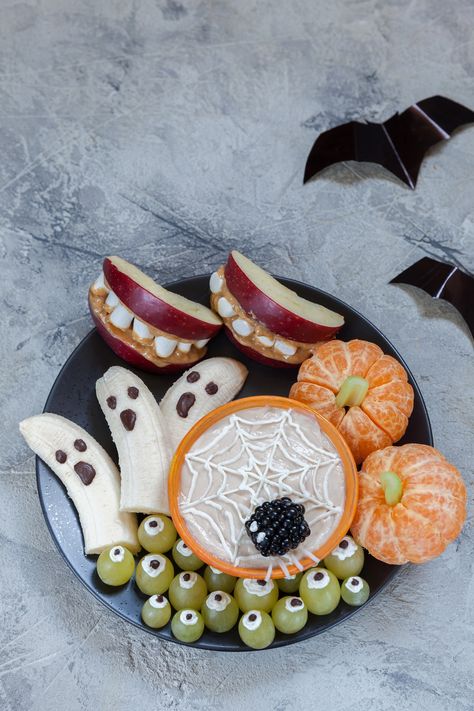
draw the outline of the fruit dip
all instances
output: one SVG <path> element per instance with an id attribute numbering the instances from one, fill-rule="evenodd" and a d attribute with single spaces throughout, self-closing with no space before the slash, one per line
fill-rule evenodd
<path id="1" fill-rule="evenodd" d="M 345 500 L 345 477 L 341 459 L 334 444 L 321 430 L 315 416 L 296 408 L 282 408 L 274 406 L 257 406 L 243 409 L 222 418 L 208 429 L 193 443 L 185 457 L 181 473 L 181 485 L 178 503 L 180 513 L 190 534 L 196 543 L 212 557 L 231 566 L 260 569 L 280 568 L 288 576 L 288 565 L 303 569 L 300 561 L 309 558 L 316 559 L 313 554 L 325 543 L 336 528 L 342 516 Z M 289 497 L 294 502 L 305 506 L 305 518 L 311 530 L 310 535 L 295 549 L 280 557 L 264 557 L 257 551 L 244 526 L 257 505 L 281 497 Z"/>

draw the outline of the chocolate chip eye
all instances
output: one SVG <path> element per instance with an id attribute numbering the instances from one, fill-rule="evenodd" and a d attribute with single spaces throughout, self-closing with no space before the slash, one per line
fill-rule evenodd
<path id="1" fill-rule="evenodd" d="M 133 386 L 130 386 L 127 391 L 128 395 L 131 399 L 137 399 L 139 394 L 139 389 Z"/>
<path id="2" fill-rule="evenodd" d="M 218 391 L 218 385 L 211 381 L 205 386 L 205 390 L 207 394 L 212 395 L 216 394 Z"/>
<path id="3" fill-rule="evenodd" d="M 66 453 L 62 450 L 57 450 L 55 454 L 55 457 L 59 464 L 60 463 L 65 463 L 67 459 L 67 457 Z"/>
<path id="4" fill-rule="evenodd" d="M 114 409 L 115 409 L 117 404 L 117 400 L 115 396 L 109 396 L 106 401 L 109 408 L 113 410 Z"/>
<path id="5" fill-rule="evenodd" d="M 83 452 L 87 450 L 87 446 L 83 439 L 76 439 L 74 442 L 74 448 L 78 451 Z"/>
<path id="6" fill-rule="evenodd" d="M 192 371 L 192 372 L 188 374 L 187 379 L 186 377 L 187 382 L 192 383 L 197 382 L 200 378 L 201 377 L 199 372 L 195 371 Z"/>

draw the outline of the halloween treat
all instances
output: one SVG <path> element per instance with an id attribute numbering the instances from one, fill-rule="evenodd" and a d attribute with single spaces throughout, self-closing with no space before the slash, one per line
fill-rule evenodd
<path id="1" fill-rule="evenodd" d="M 169 598 L 172 605 L 177 610 L 189 607 L 195 609 L 200 609 L 207 594 L 207 588 L 204 579 L 197 573 L 193 571 L 184 571 L 175 576 L 170 585 L 169 590 Z"/>
<path id="2" fill-rule="evenodd" d="M 195 571 L 202 567 L 203 563 L 192 551 L 189 547 L 182 539 L 178 539 L 173 547 L 172 555 L 175 562 L 182 570 Z"/>
<path id="3" fill-rule="evenodd" d="M 204 573 L 204 578 L 209 592 L 222 591 L 229 593 L 233 593 L 237 579 L 233 576 L 227 574 L 220 571 L 216 568 L 212 566 L 206 566 Z"/>
<path id="4" fill-rule="evenodd" d="M 357 478 L 354 463 L 344 442 L 331 425 L 309 408 L 285 398 L 253 397 L 233 402 L 203 418 L 184 439 L 173 461 L 170 477 L 170 501 L 174 522 L 181 536 L 202 560 L 232 575 L 255 578 L 286 577 L 311 566 L 335 546 L 349 526 L 355 509 Z"/>
<path id="5" fill-rule="evenodd" d="M 204 623 L 200 613 L 193 609 L 184 609 L 175 613 L 172 619 L 171 628 L 173 635 L 179 640 L 185 643 L 192 643 L 197 641 L 202 635 L 204 631 Z"/>
<path id="6" fill-rule="evenodd" d="M 20 431 L 28 445 L 51 469 L 64 485 L 78 512 L 84 540 L 85 554 L 99 554 L 112 546 L 124 546 L 134 553 L 139 550 L 136 517 L 129 513 L 123 513 L 119 511 L 120 488 L 120 475 L 115 465 L 107 453 L 85 430 L 63 417 L 49 413 L 45 413 L 23 420 L 20 424 Z"/>
<path id="7" fill-rule="evenodd" d="M 137 565 L 135 577 L 137 585 L 141 592 L 147 595 L 160 595 L 167 591 L 173 578 L 174 572 L 173 566 L 169 559 L 163 555 L 159 554 L 148 554 L 141 559 Z"/>
<path id="8" fill-rule="evenodd" d="M 398 441 L 405 433 L 413 407 L 413 389 L 407 381 L 407 373 L 401 364 L 389 355 L 385 355 L 376 344 L 360 340 L 343 341 L 334 340 L 317 346 L 313 356 L 301 365 L 298 375 L 298 382 L 293 385 L 290 391 L 290 397 L 309 405 L 330 421 L 339 431 L 348 444 L 356 462 L 360 463 L 372 452 Z"/>
<path id="9" fill-rule="evenodd" d="M 128 582 L 131 578 L 135 568 L 135 564 L 133 556 L 130 551 L 122 546 L 113 546 L 101 553 L 97 561 L 97 574 L 104 583 L 111 586 L 120 586 Z"/>
<path id="10" fill-rule="evenodd" d="M 209 594 L 203 604 L 201 609 L 201 613 L 206 627 L 213 632 L 222 633 L 226 632 L 233 628 L 237 622 L 239 615 L 239 608 L 234 598 L 226 592 L 222 591 L 214 591 Z"/>
<path id="11" fill-rule="evenodd" d="M 143 381 L 130 371 L 118 366 L 113 366 L 96 382 L 96 392 L 99 403 L 107 421 L 118 452 L 121 476 L 121 490 L 120 509 L 126 511 L 169 514 L 167 483 L 171 451 L 163 416 L 154 397 Z"/>
<path id="12" fill-rule="evenodd" d="M 418 444 L 408 444 L 398 447 L 389 447 L 373 453 L 363 462 L 359 478 L 360 492 L 357 510 L 351 529 L 354 539 L 373 556 L 386 563 L 398 565 L 408 562 L 422 563 L 439 556 L 460 533 L 466 517 L 466 488 L 460 472 L 452 465 L 434 447 Z"/>
<path id="13" fill-rule="evenodd" d="M 324 558 L 324 563 L 325 567 L 336 575 L 341 580 L 349 576 L 356 576 L 360 574 L 364 564 L 364 552 L 361 546 L 356 543 L 351 536 L 345 536 L 329 555 Z"/>
<path id="14" fill-rule="evenodd" d="M 146 517 L 141 523 L 138 530 L 138 538 L 143 548 L 150 553 L 165 553 L 172 548 L 177 536 L 176 530 L 170 518 L 161 514 Z"/>
<path id="15" fill-rule="evenodd" d="M 225 265 L 212 274 L 210 284 L 212 309 L 223 319 L 226 332 L 232 342 L 248 356 L 266 364 L 276 366 L 295 366 L 309 356 L 316 343 L 333 337 L 345 321 L 342 316 L 318 304 L 307 301 L 280 283 L 269 274 L 237 251 L 231 251 Z"/>
<path id="16" fill-rule="evenodd" d="M 172 612 L 169 601 L 161 594 L 152 596 L 147 600 L 146 600 L 142 608 L 141 615 L 143 622 L 148 626 L 152 628 L 157 629 L 164 627 L 170 620 Z"/>
<path id="17" fill-rule="evenodd" d="M 341 583 L 341 596 L 344 601 L 351 606 L 357 607 L 363 604 L 368 600 L 370 593 L 370 588 L 365 580 L 358 576 L 350 576 Z"/>
<path id="18" fill-rule="evenodd" d="M 198 420 L 218 407 L 232 400 L 241 389 L 246 379 L 248 372 L 246 367 L 234 359 L 217 357 L 208 359 L 198 364 L 181 376 L 166 393 L 160 404 L 160 409 L 166 421 L 169 443 L 174 451 L 184 436 Z"/>
<path id="19" fill-rule="evenodd" d="M 330 613 L 337 607 L 341 595 L 339 582 L 335 575 L 330 571 L 320 567 L 316 567 L 311 569 L 304 574 L 300 584 L 300 594 L 310 613 L 318 615 L 325 615 Z"/>
<path id="20" fill-rule="evenodd" d="M 161 373 L 182 370 L 203 357 L 206 352 L 206 344 L 221 328 L 221 320 L 208 308 L 169 291 L 160 286 L 136 267 L 119 257 L 113 256 L 104 260 L 102 273 L 89 289 L 89 306 L 92 317 L 100 335 L 116 354 L 132 365 L 148 371 Z"/>
<path id="21" fill-rule="evenodd" d="M 249 647 L 255 649 L 263 649 L 271 645 L 275 636 L 275 628 L 270 615 L 262 610 L 249 610 L 240 618 L 238 629 L 239 635 L 242 641 Z"/>
<path id="22" fill-rule="evenodd" d="M 285 634 L 293 634 L 301 630 L 306 624 L 308 617 L 308 610 L 304 602 L 300 597 L 290 596 L 286 596 L 278 600 L 272 611 L 272 619 L 276 629 Z"/>
<path id="23" fill-rule="evenodd" d="M 275 582 L 271 579 L 267 581 L 254 579 L 239 578 L 236 583 L 234 591 L 234 596 L 240 608 L 243 612 L 250 610 L 263 610 L 269 613 L 278 599 L 278 588 Z"/>

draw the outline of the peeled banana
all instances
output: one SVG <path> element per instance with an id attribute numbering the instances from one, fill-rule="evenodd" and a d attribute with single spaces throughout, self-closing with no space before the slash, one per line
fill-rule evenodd
<path id="1" fill-rule="evenodd" d="M 167 489 L 168 473 L 172 453 L 163 416 L 153 395 L 143 381 L 131 371 L 118 366 L 113 366 L 96 382 L 96 392 L 99 403 L 108 423 L 118 453 L 121 478 L 120 511 L 170 514 Z"/>
<path id="2" fill-rule="evenodd" d="M 64 485 L 77 510 L 82 528 L 85 554 L 99 554 L 109 547 L 120 544 L 126 547 L 134 553 L 141 549 L 137 537 L 137 522 L 134 514 L 119 512 L 120 492 L 120 477 L 117 468 L 105 450 L 83 429 L 67 419 L 55 414 L 45 413 L 24 419 L 20 424 L 20 431 L 29 446 L 52 470 Z"/>

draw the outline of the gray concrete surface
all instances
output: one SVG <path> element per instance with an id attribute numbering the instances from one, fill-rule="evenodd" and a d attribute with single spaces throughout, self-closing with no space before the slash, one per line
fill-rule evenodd
<path id="1" fill-rule="evenodd" d="M 302 188 L 304 160 L 317 132 L 340 120 L 362 116 L 378 119 L 436 92 L 474 106 L 474 7 L 471 0 L 292 0 L 23 0 L 2 0 L 0 8 L 0 246 L 2 318 L 1 361 L 0 630 L 0 708 L 4 711 L 71 711 L 124 709 L 331 709 L 465 711 L 474 708 L 472 465 L 473 403 L 472 341 L 460 316 L 446 303 L 433 301 L 424 293 L 388 285 L 388 279 L 426 253 L 474 270 L 474 129 L 465 129 L 427 157 L 414 193 L 377 168 L 353 164 L 339 166 Z M 286 650 L 239 656 L 200 652 L 162 643 L 115 618 L 80 587 L 54 548 L 44 524 L 36 494 L 33 458 L 16 432 L 19 419 L 40 411 L 60 365 L 91 327 L 85 293 L 105 254 L 117 253 L 147 268 L 157 279 L 164 280 L 211 270 L 235 245 L 273 271 L 307 281 L 339 295 L 372 319 L 404 354 L 421 387 L 429 407 L 437 445 L 464 472 L 470 487 L 469 519 L 461 537 L 440 559 L 421 567 L 409 567 L 377 600 L 346 624 L 325 635 Z"/>

